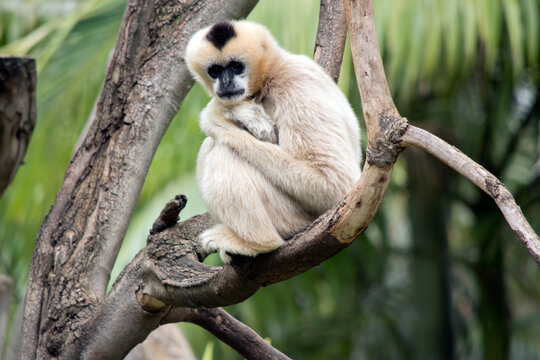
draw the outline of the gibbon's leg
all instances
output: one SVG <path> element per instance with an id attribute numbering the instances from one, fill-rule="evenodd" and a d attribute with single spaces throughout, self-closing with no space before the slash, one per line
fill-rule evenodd
<path id="1" fill-rule="evenodd" d="M 352 177 L 349 169 L 339 165 L 339 158 L 327 166 L 330 171 L 326 173 L 319 167 L 306 161 L 295 159 L 277 145 L 258 140 L 249 133 L 237 127 L 231 119 L 245 113 L 241 111 L 235 114 L 239 106 L 224 108 L 213 99 L 202 112 L 200 125 L 202 130 L 214 139 L 215 143 L 227 145 L 239 157 L 261 172 L 273 185 L 290 196 L 305 207 L 309 212 L 320 214 L 329 209 L 347 193 L 357 179 Z M 256 112 L 251 112 L 252 119 L 244 118 L 241 122 L 264 123 Z M 340 171 L 336 171 L 337 167 L 340 167 Z M 226 114 L 224 120 L 222 114 Z"/>
<path id="2" fill-rule="evenodd" d="M 209 252 L 220 250 L 221 257 L 226 262 L 230 260 L 224 252 L 254 256 L 259 253 L 271 251 L 278 247 L 284 242 L 277 232 L 271 221 L 266 209 L 265 188 L 272 186 L 261 174 L 225 146 L 217 144 L 211 139 L 207 138 L 201 147 L 198 160 L 197 174 L 200 191 L 209 211 L 216 221 L 217 225 L 201 234 L 200 238 L 203 248 Z"/>
<path id="3" fill-rule="evenodd" d="M 343 168 L 341 172 L 333 171 L 327 174 L 320 168 L 308 162 L 296 159 L 276 145 L 259 141 L 247 133 L 240 130 L 230 128 L 224 130 L 219 141 L 233 150 L 235 154 L 257 169 L 275 186 L 295 199 L 313 213 L 321 214 L 336 204 L 350 189 L 356 180 Z M 330 169 L 335 165 L 339 164 L 327 164 Z"/>

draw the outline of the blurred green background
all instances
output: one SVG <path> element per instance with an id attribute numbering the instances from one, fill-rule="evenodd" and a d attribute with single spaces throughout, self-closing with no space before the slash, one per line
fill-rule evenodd
<path id="1" fill-rule="evenodd" d="M 289 281 L 262 289 L 247 302 L 227 309 L 294 359 L 540 359 L 540 270 L 510 230 L 493 201 L 460 176 L 421 152 L 408 149 L 399 158 L 390 188 L 378 214 L 366 232 L 346 250 L 325 263 Z M 536 231 L 540 233 L 540 164 L 539 160 L 540 93 L 540 0 L 375 0 L 376 25 L 389 84 L 401 114 L 413 124 L 428 129 L 453 144 L 499 177 L 508 187 Z M 34 240 L 41 224 L 61 185 L 65 170 L 98 95 L 125 6 L 125 0 L 1 0 L 0 5 L 0 55 L 36 56 L 38 69 L 38 120 L 24 164 L 0 200 L 0 273 L 13 277 L 16 285 L 15 311 L 23 296 Z M 149 228 L 166 201 L 178 193 L 188 194 L 189 202 L 181 218 L 204 212 L 194 178 L 194 161 L 203 136 L 198 128 L 197 117 L 208 98 L 197 84 L 187 97 L 157 151 L 113 275 L 112 279 L 145 243 Z M 267 25 L 282 46 L 292 52 L 312 55 L 319 11 L 318 0 L 261 0 L 249 18 Z M 182 328 L 199 358 L 211 346 L 213 359 L 240 359 L 239 355 L 196 326 L 182 324 Z M 361 106 L 347 47 L 339 84 L 361 120 Z"/>

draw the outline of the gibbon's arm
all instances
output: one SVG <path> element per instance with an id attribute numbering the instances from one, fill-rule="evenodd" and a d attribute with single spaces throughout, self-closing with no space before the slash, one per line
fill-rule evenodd
<path id="1" fill-rule="evenodd" d="M 248 101 L 229 107 L 222 106 L 216 100 L 212 99 L 205 109 L 201 112 L 200 127 L 204 133 L 213 138 L 219 138 L 219 134 L 224 132 L 226 129 L 237 128 L 248 132 L 257 139 L 263 141 L 277 144 L 278 140 L 277 129 L 273 122 L 264 111 L 262 106 L 253 102 Z"/>
<path id="2" fill-rule="evenodd" d="M 284 151 L 278 146 L 270 143 L 259 141 L 249 134 L 238 129 L 229 128 L 219 135 L 218 141 L 234 150 L 238 155 L 262 173 L 273 184 L 305 206 L 308 211 L 319 214 L 331 208 L 349 190 L 343 188 L 345 183 L 337 176 L 328 176 L 320 169 L 306 161 L 296 159 Z"/>

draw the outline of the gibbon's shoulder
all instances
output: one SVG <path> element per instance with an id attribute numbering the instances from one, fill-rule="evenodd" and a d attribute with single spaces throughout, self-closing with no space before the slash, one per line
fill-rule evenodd
<path id="1" fill-rule="evenodd" d="M 277 90 L 288 89 L 292 91 L 286 91 L 291 95 L 306 96 L 305 92 L 310 93 L 321 91 L 327 92 L 340 91 L 331 77 L 327 74 L 325 70 L 313 60 L 307 56 L 303 55 L 293 54 L 285 50 L 281 49 L 282 53 L 278 66 L 276 66 L 269 71 L 268 78 L 269 79 L 268 86 Z M 295 93 L 294 90 L 302 87 L 304 91 L 300 93 Z"/>

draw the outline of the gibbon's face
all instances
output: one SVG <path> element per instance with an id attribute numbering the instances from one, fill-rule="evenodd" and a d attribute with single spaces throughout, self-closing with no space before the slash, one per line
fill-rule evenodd
<path id="1" fill-rule="evenodd" d="M 197 80 L 205 87 L 209 94 L 219 101 L 227 104 L 240 102 L 255 95 L 261 88 L 268 61 L 268 49 L 273 40 L 266 29 L 256 23 L 242 22 L 222 22 L 197 32 L 189 42 L 186 53 L 186 61 L 190 70 Z"/>
<path id="2" fill-rule="evenodd" d="M 212 80 L 213 91 L 222 101 L 228 101 L 243 100 L 248 89 L 248 79 L 249 79 L 244 62 L 238 59 L 232 59 L 225 63 L 220 62 L 212 63 L 206 70 L 208 75 Z"/>

